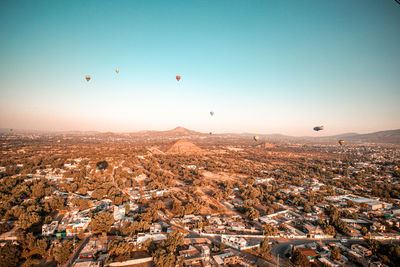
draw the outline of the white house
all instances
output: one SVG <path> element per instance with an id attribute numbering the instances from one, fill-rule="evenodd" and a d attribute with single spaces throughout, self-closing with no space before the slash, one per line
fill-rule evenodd
<path id="1" fill-rule="evenodd" d="M 244 238 L 240 237 L 233 236 L 227 235 L 221 235 L 221 242 L 225 244 L 236 249 L 240 250 L 246 247 L 247 246 L 247 242 Z"/>

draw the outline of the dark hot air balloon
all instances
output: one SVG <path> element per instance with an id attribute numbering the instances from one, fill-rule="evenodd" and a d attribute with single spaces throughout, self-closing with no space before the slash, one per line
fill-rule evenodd
<path id="1" fill-rule="evenodd" d="M 320 131 L 324 129 L 324 126 L 317 126 L 312 129 L 315 131 Z"/>

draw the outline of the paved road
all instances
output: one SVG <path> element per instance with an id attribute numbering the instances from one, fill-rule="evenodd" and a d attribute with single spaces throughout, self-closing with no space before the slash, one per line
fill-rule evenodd
<path id="1" fill-rule="evenodd" d="M 72 258 L 71 258 L 69 262 L 64 265 L 66 267 L 71 267 L 79 255 L 79 254 L 85 245 L 87 244 L 91 237 L 91 235 L 88 235 L 86 238 L 81 244 L 75 251 Z"/>

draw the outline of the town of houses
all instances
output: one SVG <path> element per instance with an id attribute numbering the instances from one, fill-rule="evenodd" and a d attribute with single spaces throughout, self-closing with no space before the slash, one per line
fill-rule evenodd
<path id="1" fill-rule="evenodd" d="M 41 223 L 40 237 L 48 239 L 50 249 L 62 245 L 65 240 L 73 240 L 73 248 L 63 265 L 80 267 L 91 266 L 151 266 L 156 263 L 154 254 L 149 247 L 149 243 L 166 244 L 172 234 L 177 233 L 183 237 L 183 242 L 175 252 L 177 264 L 184 266 L 224 266 L 236 264 L 242 266 L 266 266 L 278 264 L 285 266 L 296 254 L 319 266 L 387 266 L 372 251 L 369 244 L 374 240 L 384 243 L 391 242 L 397 243 L 400 239 L 400 199 L 396 197 L 377 196 L 367 184 L 357 183 L 339 187 L 339 183 L 348 183 L 349 177 L 372 180 L 378 184 L 390 182 L 392 186 L 399 186 L 399 151 L 382 147 L 355 146 L 347 148 L 352 155 L 363 156 L 363 160 L 357 160 L 347 166 L 343 163 L 348 159 L 341 156 L 326 161 L 318 171 L 322 173 L 332 172 L 329 184 L 316 175 L 311 177 L 304 173 L 301 182 L 278 184 L 279 180 L 287 171 L 282 167 L 259 171 L 257 175 L 248 175 L 244 184 L 234 184 L 224 197 L 213 197 L 214 204 L 226 210 L 175 214 L 174 206 L 185 188 L 180 181 L 172 186 L 154 187 L 149 181 L 154 173 L 140 170 L 147 168 L 137 164 L 136 172 L 111 157 L 107 159 L 109 180 L 105 180 L 116 192 L 113 199 L 97 195 L 96 189 L 90 188 L 81 192 L 68 187 L 76 182 L 75 169 L 84 170 L 88 176 L 80 179 L 89 181 L 91 175 L 103 176 L 103 170 L 95 169 L 96 162 L 88 157 L 71 158 L 59 167 L 49 166 L 38 168 L 32 173 L 18 173 L 6 178 L 22 179 L 20 183 L 34 185 L 44 182 L 51 192 L 40 197 L 26 196 L 19 205 L 24 206 L 39 200 L 39 205 L 60 198 L 64 199 L 66 205 L 61 209 L 51 213 L 45 223 Z M 3 243 L 20 242 L 18 235 L 20 220 L 2 220 L 11 225 L 11 229 L 2 233 L 0 239 Z M 119 241 L 134 248 L 127 257 L 112 257 L 114 247 Z M 109 213 L 112 221 L 107 231 L 96 231 L 98 214 Z M 208 171 L 206 166 L 193 163 L 177 166 L 177 172 L 197 172 Z M 120 171 L 132 177 L 134 184 L 124 185 L 118 183 L 114 175 Z M 271 199 L 266 201 L 250 195 L 257 187 L 262 187 Z M 141 215 L 146 214 L 157 200 L 162 204 L 153 210 L 152 217 L 144 222 Z M 263 240 L 268 242 L 270 255 L 259 256 Z M 136 222 L 140 226 L 130 234 L 124 234 L 123 228 Z M 319 153 L 323 151 L 333 153 L 330 146 L 316 146 L 309 148 Z M 273 249 L 287 243 L 288 247 L 283 255 Z M 152 155 L 145 154 L 137 156 L 137 162 L 147 161 Z M 304 199 L 311 196 L 319 200 L 311 206 Z M 5 174 L 10 166 L 0 166 L 0 172 Z M 24 169 L 24 163 L 18 163 L 13 167 Z M 245 190 L 249 190 L 249 198 L 244 198 Z M 291 242 L 304 239 L 303 243 Z M 340 255 L 334 259 L 333 254 Z M 226 172 L 226 167 L 221 171 Z"/>

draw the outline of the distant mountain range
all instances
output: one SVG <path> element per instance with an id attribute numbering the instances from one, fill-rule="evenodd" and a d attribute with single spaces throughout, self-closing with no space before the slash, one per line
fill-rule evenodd
<path id="1" fill-rule="evenodd" d="M 382 131 L 365 134 L 351 133 L 347 133 L 331 136 L 324 136 L 318 137 L 308 136 L 296 137 L 279 134 L 269 134 L 265 135 L 259 134 L 258 136 L 263 139 L 267 139 L 267 141 L 286 142 L 298 142 L 302 141 L 311 142 L 336 142 L 340 139 L 342 139 L 346 142 L 355 143 L 372 143 L 393 144 L 400 145 L 400 129 L 392 130 Z M 207 133 L 203 133 L 187 129 L 183 127 L 177 127 L 173 129 L 165 131 L 143 131 L 127 133 L 106 132 L 86 131 L 69 131 L 51 132 L 54 134 L 81 135 L 91 135 L 114 136 L 136 137 L 155 138 L 180 138 L 185 137 L 190 138 L 203 137 L 221 137 L 225 136 L 230 137 L 247 138 L 256 134 L 246 133 L 238 134 L 234 133 L 224 134 L 216 134 L 210 135 Z M 33 133 L 40 134 L 46 133 L 51 134 L 50 132 L 40 131 L 31 131 L 13 130 L 11 133 L 10 129 L 3 128 L 0 129 L 0 133 L 7 134 Z"/>
<path id="2" fill-rule="evenodd" d="M 344 140 L 353 141 L 363 142 L 378 143 L 399 144 L 400 144 L 400 129 L 396 129 L 398 130 L 393 130 L 374 132 L 375 133 L 361 134 L 357 134 L 339 135 L 336 137 L 339 137 Z"/>
<path id="3" fill-rule="evenodd" d="M 154 137 L 159 136 L 170 137 L 174 137 L 193 136 L 197 136 L 206 135 L 206 134 L 190 130 L 180 126 L 171 130 L 163 131 L 141 131 L 137 132 L 129 133 L 126 135 L 133 136 L 143 136 Z"/>

